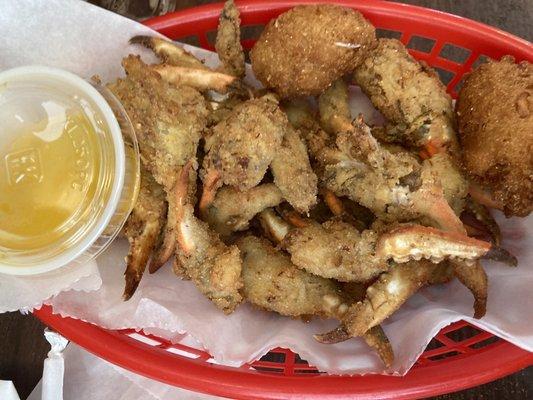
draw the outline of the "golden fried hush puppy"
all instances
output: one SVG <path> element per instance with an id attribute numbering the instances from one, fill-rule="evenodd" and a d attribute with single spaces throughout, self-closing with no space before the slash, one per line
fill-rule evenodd
<path id="1" fill-rule="evenodd" d="M 507 216 L 526 216 L 533 210 L 533 66 L 530 62 L 515 63 L 513 57 L 507 56 L 498 62 L 492 61 L 479 67 L 468 76 L 459 94 L 456 109 L 460 141 L 463 149 L 463 164 L 471 179 L 490 192 L 492 196 L 502 207 Z"/>
<path id="2" fill-rule="evenodd" d="M 253 70 L 256 76 L 266 87 L 274 89 L 281 97 L 294 97 L 302 95 L 317 95 L 326 89 L 331 83 L 352 70 L 362 61 L 367 49 L 375 40 L 375 29 L 358 11 L 334 5 L 307 5 L 296 7 L 282 14 L 268 24 L 250 53 Z"/>

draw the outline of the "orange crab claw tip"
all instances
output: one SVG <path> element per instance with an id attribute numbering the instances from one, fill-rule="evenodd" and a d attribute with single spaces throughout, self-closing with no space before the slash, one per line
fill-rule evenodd
<path id="1" fill-rule="evenodd" d="M 333 214 L 337 216 L 339 216 L 343 214 L 345 210 L 343 205 L 340 199 L 331 191 L 327 189 L 324 189 L 323 192 L 324 201 L 330 209 Z"/>
<path id="2" fill-rule="evenodd" d="M 419 157 L 422 159 L 429 159 L 431 157 L 429 153 L 425 150 L 420 150 L 419 153 Z"/>
<path id="3" fill-rule="evenodd" d="M 294 226 L 298 228 L 304 228 L 308 226 L 310 224 L 305 219 L 295 212 L 289 212 L 284 215 L 288 222 Z"/>
<path id="4" fill-rule="evenodd" d="M 515 267 L 519 264 L 517 258 L 504 248 L 497 246 L 492 246 L 490 250 L 483 256 L 483 258 L 501 262 L 510 266 Z"/>
<path id="5" fill-rule="evenodd" d="M 342 325 L 340 325 L 332 331 L 322 334 L 317 334 L 313 335 L 314 339 L 319 342 L 325 344 L 333 344 L 342 342 L 347 340 L 351 338 L 348 333 Z"/>
<path id="6" fill-rule="evenodd" d="M 439 153 L 442 153 L 446 151 L 446 146 L 438 140 L 434 140 L 427 143 L 426 143 L 423 149 L 419 152 L 420 157 L 424 159 L 428 159 Z"/>

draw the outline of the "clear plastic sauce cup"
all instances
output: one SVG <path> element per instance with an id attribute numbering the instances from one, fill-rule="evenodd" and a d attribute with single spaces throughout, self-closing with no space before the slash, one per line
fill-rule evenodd
<path id="1" fill-rule="evenodd" d="M 132 125 L 120 103 L 105 87 L 89 82 L 67 71 L 41 66 L 29 66 L 0 72 L 0 273 L 19 275 L 39 274 L 63 267 L 72 267 L 93 259 L 105 249 L 119 233 L 136 200 L 139 187 L 139 151 Z"/>

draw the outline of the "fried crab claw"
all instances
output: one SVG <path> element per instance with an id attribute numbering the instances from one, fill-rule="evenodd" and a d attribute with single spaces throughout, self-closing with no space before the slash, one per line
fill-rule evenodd
<path id="1" fill-rule="evenodd" d="M 237 83 L 237 77 L 212 70 L 206 66 L 199 60 L 190 53 L 174 43 L 157 37 L 140 36 L 136 36 L 129 40 L 133 44 L 139 44 L 152 50 L 162 59 L 163 63 L 159 64 L 151 65 L 150 68 L 159 75 L 162 79 L 171 84 L 177 86 L 190 86 L 202 91 L 207 90 L 213 90 L 221 93 L 225 93 Z"/>
<path id="2" fill-rule="evenodd" d="M 174 254 L 175 246 L 175 238 L 173 228 L 173 223 L 174 220 L 172 212 L 170 216 L 171 219 L 167 219 L 167 221 L 159 237 L 154 249 L 148 268 L 150 274 L 157 272 L 172 256 Z M 169 220 L 173 222 L 168 222 Z"/>
<path id="3" fill-rule="evenodd" d="M 499 228 L 490 214 L 474 202 L 493 208 L 502 209 L 502 204 L 493 200 L 491 196 L 487 195 L 473 181 L 468 186 L 454 159 L 458 156 L 458 143 L 456 135 L 452 101 L 445 88 L 434 71 L 423 63 L 416 61 L 398 40 L 380 39 L 377 46 L 370 51 L 367 58 L 357 67 L 353 75 L 354 80 L 371 99 L 376 108 L 389 120 L 385 128 L 388 136 L 398 143 L 408 144 L 420 150 L 420 155 L 429 161 L 448 158 L 446 168 L 435 168 L 434 173 L 439 177 L 446 199 L 458 215 L 466 204 L 464 200 L 468 191 L 473 199 L 467 201 L 466 207 L 473 211 L 476 218 L 488 228 L 495 243 L 499 244 Z"/>
<path id="4" fill-rule="evenodd" d="M 360 233 L 352 225 L 336 220 L 330 220 L 321 225 L 314 223 L 302 228 L 293 229 L 281 244 L 291 255 L 291 260 L 298 266 L 318 275 L 343 281 L 365 282 L 390 269 L 389 259 L 399 263 L 404 263 L 414 260 L 427 259 L 435 263 L 448 259 L 464 260 L 471 263 L 483 256 L 489 251 L 491 244 L 461 235 L 413 224 L 400 225 L 390 229 L 366 230 Z"/>
<path id="5" fill-rule="evenodd" d="M 278 251 L 266 240 L 251 236 L 247 236 L 237 241 L 243 258 L 242 274 L 244 283 L 243 294 L 247 301 L 259 308 L 287 316 L 307 319 L 312 316 L 341 319 L 349 308 L 349 304 L 354 300 L 341 291 L 335 281 L 316 276 L 297 268 L 286 255 Z M 377 326 L 362 335 L 364 339 L 370 347 L 374 348 L 387 367 L 391 365 L 393 358 L 392 348 L 386 336 L 381 327 Z"/>
<path id="6" fill-rule="evenodd" d="M 224 187 L 218 191 L 214 200 L 206 210 L 202 218 L 213 229 L 224 238 L 230 236 L 232 232 L 248 230 L 249 223 L 255 215 L 268 208 L 277 206 L 284 200 L 281 192 L 273 183 L 266 183 L 241 192 L 231 187 Z"/>
<path id="7" fill-rule="evenodd" d="M 338 125 L 340 123 L 351 120 L 351 111 L 349 105 L 349 94 L 347 85 L 343 78 L 336 80 L 336 81 L 318 97 L 318 106 L 321 112 L 320 115 L 320 126 L 330 135 L 334 135 L 343 127 Z"/>
<path id="8" fill-rule="evenodd" d="M 456 153 L 458 149 L 457 139 L 454 128 L 454 117 L 451 97 L 446 93 L 446 89 L 439 79 L 435 71 L 425 64 L 417 61 L 409 54 L 406 48 L 400 41 L 393 39 L 378 39 L 377 46 L 369 50 L 368 54 L 361 64 L 357 66 L 353 74 L 354 81 L 369 97 L 374 105 L 385 117 L 389 121 L 386 126 L 387 136 L 394 138 L 395 142 L 420 148 L 426 159 L 437 153 L 444 152 Z"/>
<path id="9" fill-rule="evenodd" d="M 285 222 L 271 210 L 265 210 L 260 215 L 261 222 L 269 237 L 281 240 L 281 245 L 290 253 L 292 262 L 297 266 L 317 275 L 342 281 L 366 282 L 406 263 L 418 262 L 425 263 L 424 259 L 433 263 L 441 263 L 447 259 L 453 267 L 455 275 L 473 294 L 475 299 L 475 315 L 478 319 L 485 313 L 487 286 L 486 275 L 478 260 L 482 257 L 490 255 L 492 247 L 489 243 L 472 238 L 461 233 L 444 231 L 415 224 L 403 224 L 388 226 L 381 221 L 374 222 L 373 229 L 360 232 L 350 224 L 334 219 L 321 224 L 308 221 L 306 225 L 296 228 Z M 305 219 L 299 222 L 306 224 Z"/>
<path id="10" fill-rule="evenodd" d="M 379 139 L 407 146 L 419 151 L 419 155 L 424 159 L 430 159 L 437 155 L 442 158 L 447 158 L 447 168 L 440 170 L 441 185 L 452 208 L 459 214 L 463 206 L 463 200 L 467 193 L 468 186 L 456 163 L 458 152 L 458 143 L 456 133 L 452 100 L 435 71 L 425 64 L 414 59 L 402 43 L 394 39 L 379 39 L 376 46 L 369 50 L 366 58 L 354 69 L 353 80 L 369 97 L 374 105 L 388 121 L 382 129 L 386 132 Z M 447 175 L 452 175 L 452 179 L 447 179 Z"/>
<path id="11" fill-rule="evenodd" d="M 203 63 L 192 54 L 181 47 L 172 42 L 162 38 L 154 36 L 149 36 L 140 35 L 132 37 L 129 41 L 130 44 L 137 44 L 145 47 L 151 50 L 165 63 L 172 65 L 187 67 L 198 69 L 209 69 Z"/>
<path id="12" fill-rule="evenodd" d="M 335 118 L 337 133 L 335 143 L 322 149 L 318 157 L 323 167 L 322 180 L 326 188 L 338 196 L 345 196 L 373 211 L 379 219 L 391 221 L 413 220 L 423 218 L 432 221 L 444 229 L 456 230 L 463 225 L 448 203 L 441 184 L 433 172 L 433 164 L 420 164 L 410 153 L 403 151 L 391 151 L 379 144 L 371 134 L 370 129 L 359 116 L 353 123 L 344 119 Z"/>
<path id="13" fill-rule="evenodd" d="M 353 226 L 335 218 L 320 225 L 312 220 L 302 219 L 292 226 L 281 218 L 272 210 L 265 210 L 260 215 L 261 224 L 270 238 L 274 238 L 291 255 L 291 260 L 296 266 L 316 275 L 345 282 L 366 282 L 391 269 L 390 261 L 397 263 L 404 263 L 426 259 L 434 263 L 439 263 L 445 260 L 454 260 L 467 262 L 471 264 L 489 252 L 491 244 L 460 234 L 414 224 L 402 224 L 394 226 L 387 226 L 380 222 L 374 223 L 373 228 L 360 232 Z"/>
<path id="14" fill-rule="evenodd" d="M 291 122 L 297 124 L 298 128 L 307 130 L 306 138 L 315 159 L 319 165 L 319 176 L 324 186 L 337 196 L 346 197 L 368 208 L 381 220 L 393 223 L 399 221 L 419 221 L 426 225 L 435 225 L 444 230 L 465 235 L 465 229 L 458 216 L 463 209 L 468 186 L 460 171 L 456 167 L 452 158 L 446 153 L 439 153 L 421 163 L 418 159 L 406 151 L 393 146 L 380 144 L 372 135 L 370 128 L 359 118 L 352 122 L 347 117 L 346 106 L 341 106 L 346 98 L 347 87 L 343 81 L 339 81 L 320 96 L 318 104 L 322 123 L 325 127 L 329 126 L 333 133 L 328 135 L 313 122 L 313 116 L 303 107 L 291 106 Z M 486 275 L 477 261 L 474 266 L 460 265 L 460 261 L 454 261 L 456 275 L 472 292 L 476 298 L 476 316 L 481 315 L 486 291 Z M 494 256 L 498 254 L 493 251 L 486 256 Z"/>
<path id="15" fill-rule="evenodd" d="M 245 76 L 245 58 L 243 48 L 240 41 L 240 17 L 239 12 L 233 0 L 228 0 L 225 3 L 219 18 L 219 22 L 215 44 L 216 51 L 222 63 L 223 69 L 229 74 L 241 78 Z"/>
<path id="16" fill-rule="evenodd" d="M 197 88 L 199 90 L 213 90 L 222 93 L 226 93 L 236 81 L 235 77 L 223 73 L 207 70 L 161 64 L 153 66 L 154 71 L 161 75 L 163 79 L 172 84 L 178 86 L 185 85 Z"/>
<path id="17" fill-rule="evenodd" d="M 471 181 L 469 189 L 470 196 L 466 199 L 464 215 L 472 217 L 481 225 L 480 230 L 472 223 L 465 223 L 465 229 L 473 236 L 484 235 L 487 230 L 494 245 L 487 257 L 487 258 L 502 262 L 510 266 L 517 266 L 518 262 L 516 257 L 506 250 L 500 247 L 501 243 L 501 232 L 498 225 L 488 208 L 503 209 L 500 204 L 493 202 L 490 197 L 485 197 L 486 193 L 476 184 Z"/>
<path id="18" fill-rule="evenodd" d="M 342 318 L 342 324 L 330 332 L 313 336 L 321 343 L 336 343 L 344 341 L 350 338 L 363 335 L 371 329 L 377 326 L 398 309 L 410 297 L 423 286 L 432 283 L 433 278 L 439 269 L 447 268 L 447 265 L 436 264 L 426 261 L 410 261 L 410 262 L 392 267 L 389 272 L 383 274 L 367 288 L 364 299 L 352 304 Z"/>
<path id="19" fill-rule="evenodd" d="M 186 86 L 176 88 L 166 82 L 137 56 L 129 56 L 124 59 L 122 63 L 126 73 L 126 77 L 109 84 L 109 88 L 121 102 L 135 127 L 139 144 L 143 166 L 165 190 L 168 206 L 167 222 L 152 259 L 149 269 L 151 273 L 163 265 L 173 253 L 175 245 L 174 227 L 175 217 L 174 188 L 178 173 L 186 162 L 195 156 L 201 136 L 206 124 L 208 111 L 205 98 L 196 89 Z M 190 185 L 190 196 L 194 195 L 195 185 Z"/>
<path id="20" fill-rule="evenodd" d="M 193 163 L 189 161 L 183 168 L 176 183 L 175 195 L 176 213 L 176 238 L 177 242 L 176 255 L 178 262 L 175 266 L 180 269 L 175 271 L 178 275 L 190 278 L 202 293 L 208 298 L 219 308 L 227 314 L 232 313 L 242 300 L 240 292 L 242 286 L 241 271 L 242 263 L 239 250 L 236 246 L 226 246 L 221 240 L 217 234 L 210 230 L 209 226 L 194 216 L 194 208 L 189 199 L 188 192 L 189 181 Z"/>
<path id="21" fill-rule="evenodd" d="M 130 299 L 136 290 L 142 277 L 148 261 L 152 252 L 156 245 L 157 239 L 164 224 L 166 217 L 166 210 L 165 193 L 162 187 L 156 182 L 149 172 L 143 168 L 141 171 L 141 184 L 137 201 L 126 223 L 124 231 L 127 238 L 130 244 L 130 248 L 126 260 L 126 268 L 125 275 L 126 283 L 123 296 L 124 300 Z"/>
<path id="22" fill-rule="evenodd" d="M 212 134 L 206 138 L 206 153 L 201 174 L 204 185 L 200 206 L 200 212 L 204 219 L 207 214 L 207 210 L 216 198 L 216 191 L 224 185 L 232 187 L 240 191 L 247 191 L 257 186 L 262 180 L 269 167 L 274 177 L 274 183 L 288 202 L 301 212 L 306 212 L 316 203 L 317 179 L 310 165 L 305 145 L 297 132 L 289 124 L 286 116 L 279 108 L 277 100 L 271 93 L 259 98 L 248 100 L 238 105 L 221 121 L 212 130 Z"/>
<path id="23" fill-rule="evenodd" d="M 467 262 L 471 262 L 480 258 L 485 255 L 490 251 L 491 247 L 489 243 L 479 240 L 454 232 L 448 232 L 429 227 L 406 224 L 392 229 L 381 236 L 376 246 L 376 255 L 379 255 L 392 258 L 395 262 L 400 263 L 412 260 L 428 259 L 435 263 L 439 263 L 445 259 L 455 259 Z"/>
<path id="24" fill-rule="evenodd" d="M 401 42 L 390 39 L 380 39 L 377 46 L 369 51 L 367 58 L 356 68 L 353 76 L 354 80 L 371 99 L 376 108 L 387 118 L 388 123 L 385 127 L 386 134 L 393 142 L 409 145 L 419 150 L 422 158 L 429 159 L 450 154 L 454 159 L 457 155 L 458 143 L 456 133 L 452 101 L 434 70 L 413 58 Z M 460 201 L 466 197 L 466 181 L 452 159 L 445 168 L 437 171 L 442 183 L 444 191 L 455 191 L 454 197 L 455 205 L 450 200 L 450 196 L 446 196 L 455 212 L 459 214 L 465 203 Z M 488 196 L 484 196 L 473 182 L 469 189 L 473 199 L 492 208 L 502 209 L 502 204 L 494 201 Z M 485 213 L 483 222 L 488 222 L 487 226 L 491 231 L 497 243 L 497 227 L 492 218 Z M 455 174 L 461 179 L 447 179 Z"/>
<path id="25" fill-rule="evenodd" d="M 218 178 L 221 184 L 235 187 L 240 190 L 246 190 L 258 185 L 261 181 L 281 144 L 285 133 L 286 124 L 286 118 L 279 108 L 276 98 L 271 95 L 266 95 L 260 98 L 249 100 L 236 106 L 229 115 L 212 129 L 212 134 L 206 138 L 206 154 L 202 173 L 204 182 L 212 182 Z"/>
<path id="26" fill-rule="evenodd" d="M 327 188 L 339 196 L 345 196 L 372 210 L 379 218 L 387 220 L 411 220 L 424 216 L 432 219 L 443 229 L 451 228 L 458 229 L 462 224 L 448 201 L 466 195 L 467 186 L 460 174 L 445 175 L 445 171 L 450 169 L 450 160 L 445 154 L 439 157 L 421 164 L 414 156 L 404 150 L 380 144 L 372 134 L 371 128 L 365 124 L 361 115 L 352 122 L 348 105 L 348 89 L 344 80 L 339 80 L 321 95 L 318 100 L 321 124 L 329 130 L 329 136 L 323 147 L 316 152 L 315 157 L 322 165 L 324 170 L 322 178 Z"/>

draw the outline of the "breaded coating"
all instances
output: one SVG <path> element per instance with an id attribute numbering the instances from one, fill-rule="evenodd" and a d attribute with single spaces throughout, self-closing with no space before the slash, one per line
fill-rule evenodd
<path id="1" fill-rule="evenodd" d="M 126 260 L 127 267 L 125 273 L 126 284 L 123 296 L 124 300 L 128 300 L 134 293 L 142 277 L 149 258 L 156 244 L 157 239 L 164 224 L 166 216 L 166 210 L 165 193 L 162 187 L 157 183 L 149 172 L 142 168 L 140 188 L 137 200 L 133 209 L 126 222 L 124 230 L 126 236 L 130 244 L 130 248 Z"/>
<path id="2" fill-rule="evenodd" d="M 280 148 L 276 153 L 273 159 L 270 167 L 273 175 L 275 184 L 281 191 L 285 200 L 300 213 L 307 213 L 317 203 L 317 183 L 318 179 L 311 167 L 306 145 L 300 136 L 299 132 L 287 124 L 287 129 Z"/>
<path id="3" fill-rule="evenodd" d="M 124 107 L 134 127 L 139 143 L 142 164 L 165 189 L 169 206 L 164 236 L 150 266 L 150 271 L 154 272 L 167 261 L 172 254 L 175 246 L 175 238 L 174 234 L 175 220 L 174 185 L 182 166 L 191 159 L 195 159 L 198 144 L 207 121 L 208 110 L 205 99 L 196 89 L 186 86 L 174 87 L 163 80 L 159 74 L 142 62 L 139 56 L 131 55 L 123 59 L 122 63 L 126 73 L 126 77 L 108 85 L 109 89 L 115 94 Z M 191 179 L 193 184 L 189 185 L 189 192 L 192 197 L 195 191 L 195 179 Z"/>
<path id="4" fill-rule="evenodd" d="M 334 81 L 353 70 L 362 60 L 367 50 L 375 41 L 375 29 L 358 11 L 335 5 L 304 5 L 295 7 L 270 21 L 254 46 L 250 54 L 254 74 L 266 87 L 271 88 L 282 97 L 295 97 L 305 95 L 317 95 L 322 92 Z"/>
<path id="5" fill-rule="evenodd" d="M 314 159 L 318 158 L 322 149 L 328 144 L 331 138 L 321 127 L 306 100 L 302 99 L 297 99 L 283 103 L 283 109 L 285 112 L 291 125 L 299 131 L 301 136 L 306 141 L 311 158 Z M 314 165 L 315 171 L 318 166 Z"/>
<path id="6" fill-rule="evenodd" d="M 240 17 L 239 12 L 233 0 L 227 0 L 220 15 L 215 44 L 216 51 L 222 63 L 224 71 L 236 77 L 244 77 L 245 73 L 245 61 L 244 52 L 240 40 Z"/>
<path id="7" fill-rule="evenodd" d="M 338 132 L 336 123 L 335 121 L 339 119 L 344 121 L 352 119 L 351 115 L 351 111 L 349 107 L 349 95 L 348 86 L 342 77 L 335 82 L 318 97 L 318 105 L 320 112 L 320 123 L 322 128 L 331 135 L 333 135 Z"/>
<path id="8" fill-rule="evenodd" d="M 281 191 L 273 183 L 268 183 L 257 186 L 245 191 L 239 191 L 234 188 L 226 186 L 220 189 L 217 193 L 214 201 L 207 210 L 205 221 L 217 232 L 223 237 L 229 236 L 232 232 L 241 231 L 248 229 L 250 220 L 257 214 L 267 208 L 277 206 L 284 200 Z"/>
<path id="9" fill-rule="evenodd" d="M 419 62 L 412 57 L 402 43 L 395 39 L 379 39 L 376 47 L 369 51 L 365 59 L 355 70 L 353 76 L 355 82 L 369 97 L 378 110 L 387 118 L 389 134 L 397 137 L 397 141 L 420 147 L 430 143 L 435 147 L 448 147 L 452 152 L 456 151 L 456 139 L 453 127 L 453 111 L 451 97 L 446 93 L 446 89 L 439 79 L 437 74 L 428 66 Z"/>
<path id="10" fill-rule="evenodd" d="M 371 140 L 368 127 L 359 124 L 354 127 L 356 131 L 365 131 L 363 143 L 359 139 L 360 135 L 355 135 L 349 130 L 340 133 L 337 138 L 337 153 L 325 148 L 321 157 L 324 165 L 324 171 L 322 178 L 324 185 L 338 196 L 345 196 L 370 209 L 380 218 L 391 221 L 412 219 L 417 216 L 415 210 L 411 211 L 409 196 L 410 189 L 404 177 L 420 175 L 420 167 L 415 157 L 406 152 L 393 154 L 383 147 L 377 145 L 373 146 Z M 363 162 L 358 160 L 366 160 L 377 165 L 376 169 L 368 166 Z M 361 154 L 361 153 L 365 147 L 369 150 Z"/>
<path id="11" fill-rule="evenodd" d="M 216 125 L 228 117 L 232 110 L 239 104 L 243 103 L 243 102 L 248 99 L 244 99 L 240 96 L 233 92 L 228 95 L 222 100 L 217 102 L 214 101 L 210 102 L 210 112 L 208 118 L 207 126 L 212 127 Z"/>
<path id="12" fill-rule="evenodd" d="M 176 195 L 176 214 L 177 219 L 176 234 L 178 245 L 176 249 L 177 262 L 174 266 L 175 273 L 179 276 L 185 276 L 191 279 L 202 293 L 227 314 L 232 313 L 242 300 L 242 296 L 239 292 L 242 287 L 241 271 L 242 263 L 239 250 L 236 246 L 226 246 L 215 232 L 211 231 L 208 225 L 195 217 L 193 206 L 188 203 L 187 189 L 191 164 L 189 162 L 182 170 L 177 186 Z"/>
<path id="13" fill-rule="evenodd" d="M 424 225 L 433 225 L 450 232 L 455 232 L 465 237 L 466 233 L 458 214 L 463 210 L 466 193 L 466 183 L 460 171 L 449 154 L 456 142 L 454 136 L 446 137 L 445 131 L 441 131 L 437 137 L 422 137 L 421 142 L 415 144 L 423 147 L 427 157 L 432 157 L 421 164 L 409 153 L 391 146 L 380 146 L 360 117 L 352 123 L 341 117 L 331 119 L 337 134 L 335 146 L 330 145 L 321 150 L 317 158 L 323 166 L 321 177 L 326 187 L 337 196 L 346 196 L 373 211 L 378 218 L 388 222 L 417 220 Z M 460 260 L 453 262 L 455 275 L 472 291 L 475 299 L 475 317 L 480 318 L 485 312 L 486 294 L 486 279 L 482 267 L 471 268 Z M 331 103 L 323 102 L 320 112 L 325 115 L 333 115 L 335 110 L 330 113 Z M 435 245 L 434 250 L 427 253 L 433 258 L 440 246 Z M 421 99 L 415 91 L 413 104 Z M 422 242 L 413 245 L 413 249 L 421 249 Z M 421 234 L 419 240 L 423 240 L 426 233 Z M 402 247 L 401 241 L 396 241 L 396 245 Z"/>
<path id="14" fill-rule="evenodd" d="M 259 184 L 279 149 L 288 126 L 287 116 L 279 108 L 276 99 L 270 95 L 266 95 L 260 98 L 249 100 L 236 106 L 228 116 L 213 128 L 212 135 L 206 139 L 206 150 L 207 154 L 204 160 L 204 170 L 202 175 L 204 182 L 210 171 L 218 171 L 221 183 L 235 187 L 240 190 L 247 190 Z"/>
<path id="15" fill-rule="evenodd" d="M 407 151 L 379 144 L 371 134 L 370 129 L 359 117 L 353 123 L 345 122 L 345 128 L 337 136 L 335 145 L 324 148 L 319 156 L 319 160 L 323 167 L 321 179 L 327 189 L 339 196 L 345 196 L 369 209 L 379 218 L 389 222 L 418 220 L 424 224 L 432 224 L 444 230 L 459 231 L 463 229 L 462 223 L 445 198 L 440 177 L 435 172 L 431 163 L 420 164 L 417 158 Z M 448 187 L 450 193 L 455 192 Z"/>
<path id="16" fill-rule="evenodd" d="M 276 312 L 282 315 L 295 317 L 316 315 L 326 317 L 336 317 L 339 313 L 338 307 L 346 309 L 348 305 L 343 305 L 341 293 L 334 281 L 316 276 L 297 268 L 291 262 L 289 257 L 278 251 L 266 240 L 252 236 L 248 236 L 237 242 L 243 258 L 243 265 L 242 272 L 244 285 L 243 292 L 247 301 L 261 308 Z"/>
<path id="17" fill-rule="evenodd" d="M 430 158 L 423 161 L 422 168 L 431 171 L 435 178 L 440 184 L 442 188 L 443 194 L 447 202 L 457 215 L 460 215 L 464 208 L 469 187 L 468 182 L 461 170 L 452 156 L 446 153 L 439 153 L 434 155 Z"/>
<path id="18" fill-rule="evenodd" d="M 243 290 L 246 300 L 258 307 L 266 310 L 273 311 L 285 316 L 309 318 L 311 316 L 320 316 L 328 318 L 342 318 L 348 308 L 347 300 L 351 302 L 361 300 L 342 292 L 334 281 L 316 276 L 299 269 L 293 265 L 288 257 L 273 248 L 268 241 L 252 236 L 248 236 L 237 242 L 243 257 L 243 276 L 244 286 Z M 374 348 L 386 366 L 390 366 L 394 357 L 393 351 L 389 341 L 380 326 L 376 326 L 363 335 L 364 340 L 370 347 Z"/>
<path id="19" fill-rule="evenodd" d="M 239 250 L 234 246 L 226 246 L 215 233 L 210 230 L 207 224 L 199 220 L 194 216 L 192 207 L 188 204 L 184 211 L 183 221 L 179 228 L 185 228 L 186 223 L 187 236 L 183 239 L 189 246 L 185 251 L 181 245 L 176 251 L 176 256 L 179 261 L 179 270 L 175 271 L 178 276 L 182 276 L 183 272 L 192 280 L 201 292 L 226 314 L 230 314 L 242 302 L 242 297 L 239 292 L 242 286 L 241 276 L 241 262 Z"/>
<path id="20" fill-rule="evenodd" d="M 313 223 L 305 227 L 292 230 L 285 238 L 282 244 L 291 255 L 291 259 L 293 263 L 311 273 L 324 277 L 346 282 L 350 281 L 365 282 L 377 276 L 389 268 L 388 264 L 381 258 L 375 256 L 376 243 L 379 236 L 377 232 L 371 230 L 367 230 L 361 233 L 350 224 L 336 220 L 330 220 L 321 225 Z"/>
<path id="21" fill-rule="evenodd" d="M 204 97 L 195 89 L 185 86 L 176 88 L 163 81 L 160 76 L 141 61 L 140 57 L 131 55 L 122 60 L 127 77 L 109 85 L 110 90 L 119 98 L 133 124 L 140 144 L 141 160 L 157 181 L 167 190 L 172 190 L 179 170 L 185 163 L 196 156 L 196 149 L 206 122 L 208 113 Z"/>
<path id="22" fill-rule="evenodd" d="M 435 138 L 424 144 L 424 151 L 431 159 L 420 165 L 418 159 L 398 146 L 380 144 L 373 135 L 371 129 L 363 121 L 361 116 L 351 123 L 347 99 L 349 90 L 341 81 L 320 96 L 319 106 L 322 122 L 326 124 L 336 138 L 337 151 L 332 144 L 322 150 L 318 158 L 325 166 L 321 176 L 324 180 L 327 188 L 339 196 L 346 195 L 375 212 L 378 217 L 388 220 L 408 220 L 424 218 L 424 223 L 432 222 L 444 229 L 463 227 L 457 216 L 462 210 L 467 190 L 466 181 L 447 152 L 436 151 Z"/>
<path id="23" fill-rule="evenodd" d="M 397 310 L 406 301 L 423 286 L 427 285 L 435 274 L 435 270 L 443 268 L 440 264 L 433 264 L 427 261 L 412 261 L 407 263 L 393 266 L 390 271 L 381 275 L 378 280 L 367 288 L 365 299 L 352 304 L 347 312 L 343 317 L 341 326 L 335 330 L 322 335 L 317 335 L 317 340 L 328 343 L 332 340 L 337 341 L 341 338 L 357 337 L 363 335 L 370 329 L 378 325 Z"/>
<path id="24" fill-rule="evenodd" d="M 490 256 L 491 244 L 484 241 L 469 237 L 464 233 L 450 232 L 411 223 L 388 225 L 379 220 L 375 221 L 371 229 L 360 232 L 353 226 L 337 218 L 327 221 L 321 225 L 311 220 L 289 213 L 284 215 L 284 220 L 269 208 L 259 215 L 260 223 L 267 236 L 283 246 L 291 255 L 292 263 L 317 275 L 342 281 L 351 281 L 364 282 L 389 268 L 389 262 L 393 260 L 398 263 L 404 263 L 413 260 L 428 259 L 437 264 L 449 258 L 455 263 L 465 262 L 469 265 L 486 255 Z"/>
<path id="25" fill-rule="evenodd" d="M 499 61 L 491 61 L 481 66 L 468 75 L 460 91 L 456 107 L 460 141 L 462 146 L 464 167 L 470 178 L 491 192 L 493 198 L 503 205 L 503 210 L 507 216 L 527 216 L 533 209 L 533 64 L 526 61 L 516 64 L 513 58 L 508 56 Z"/>

